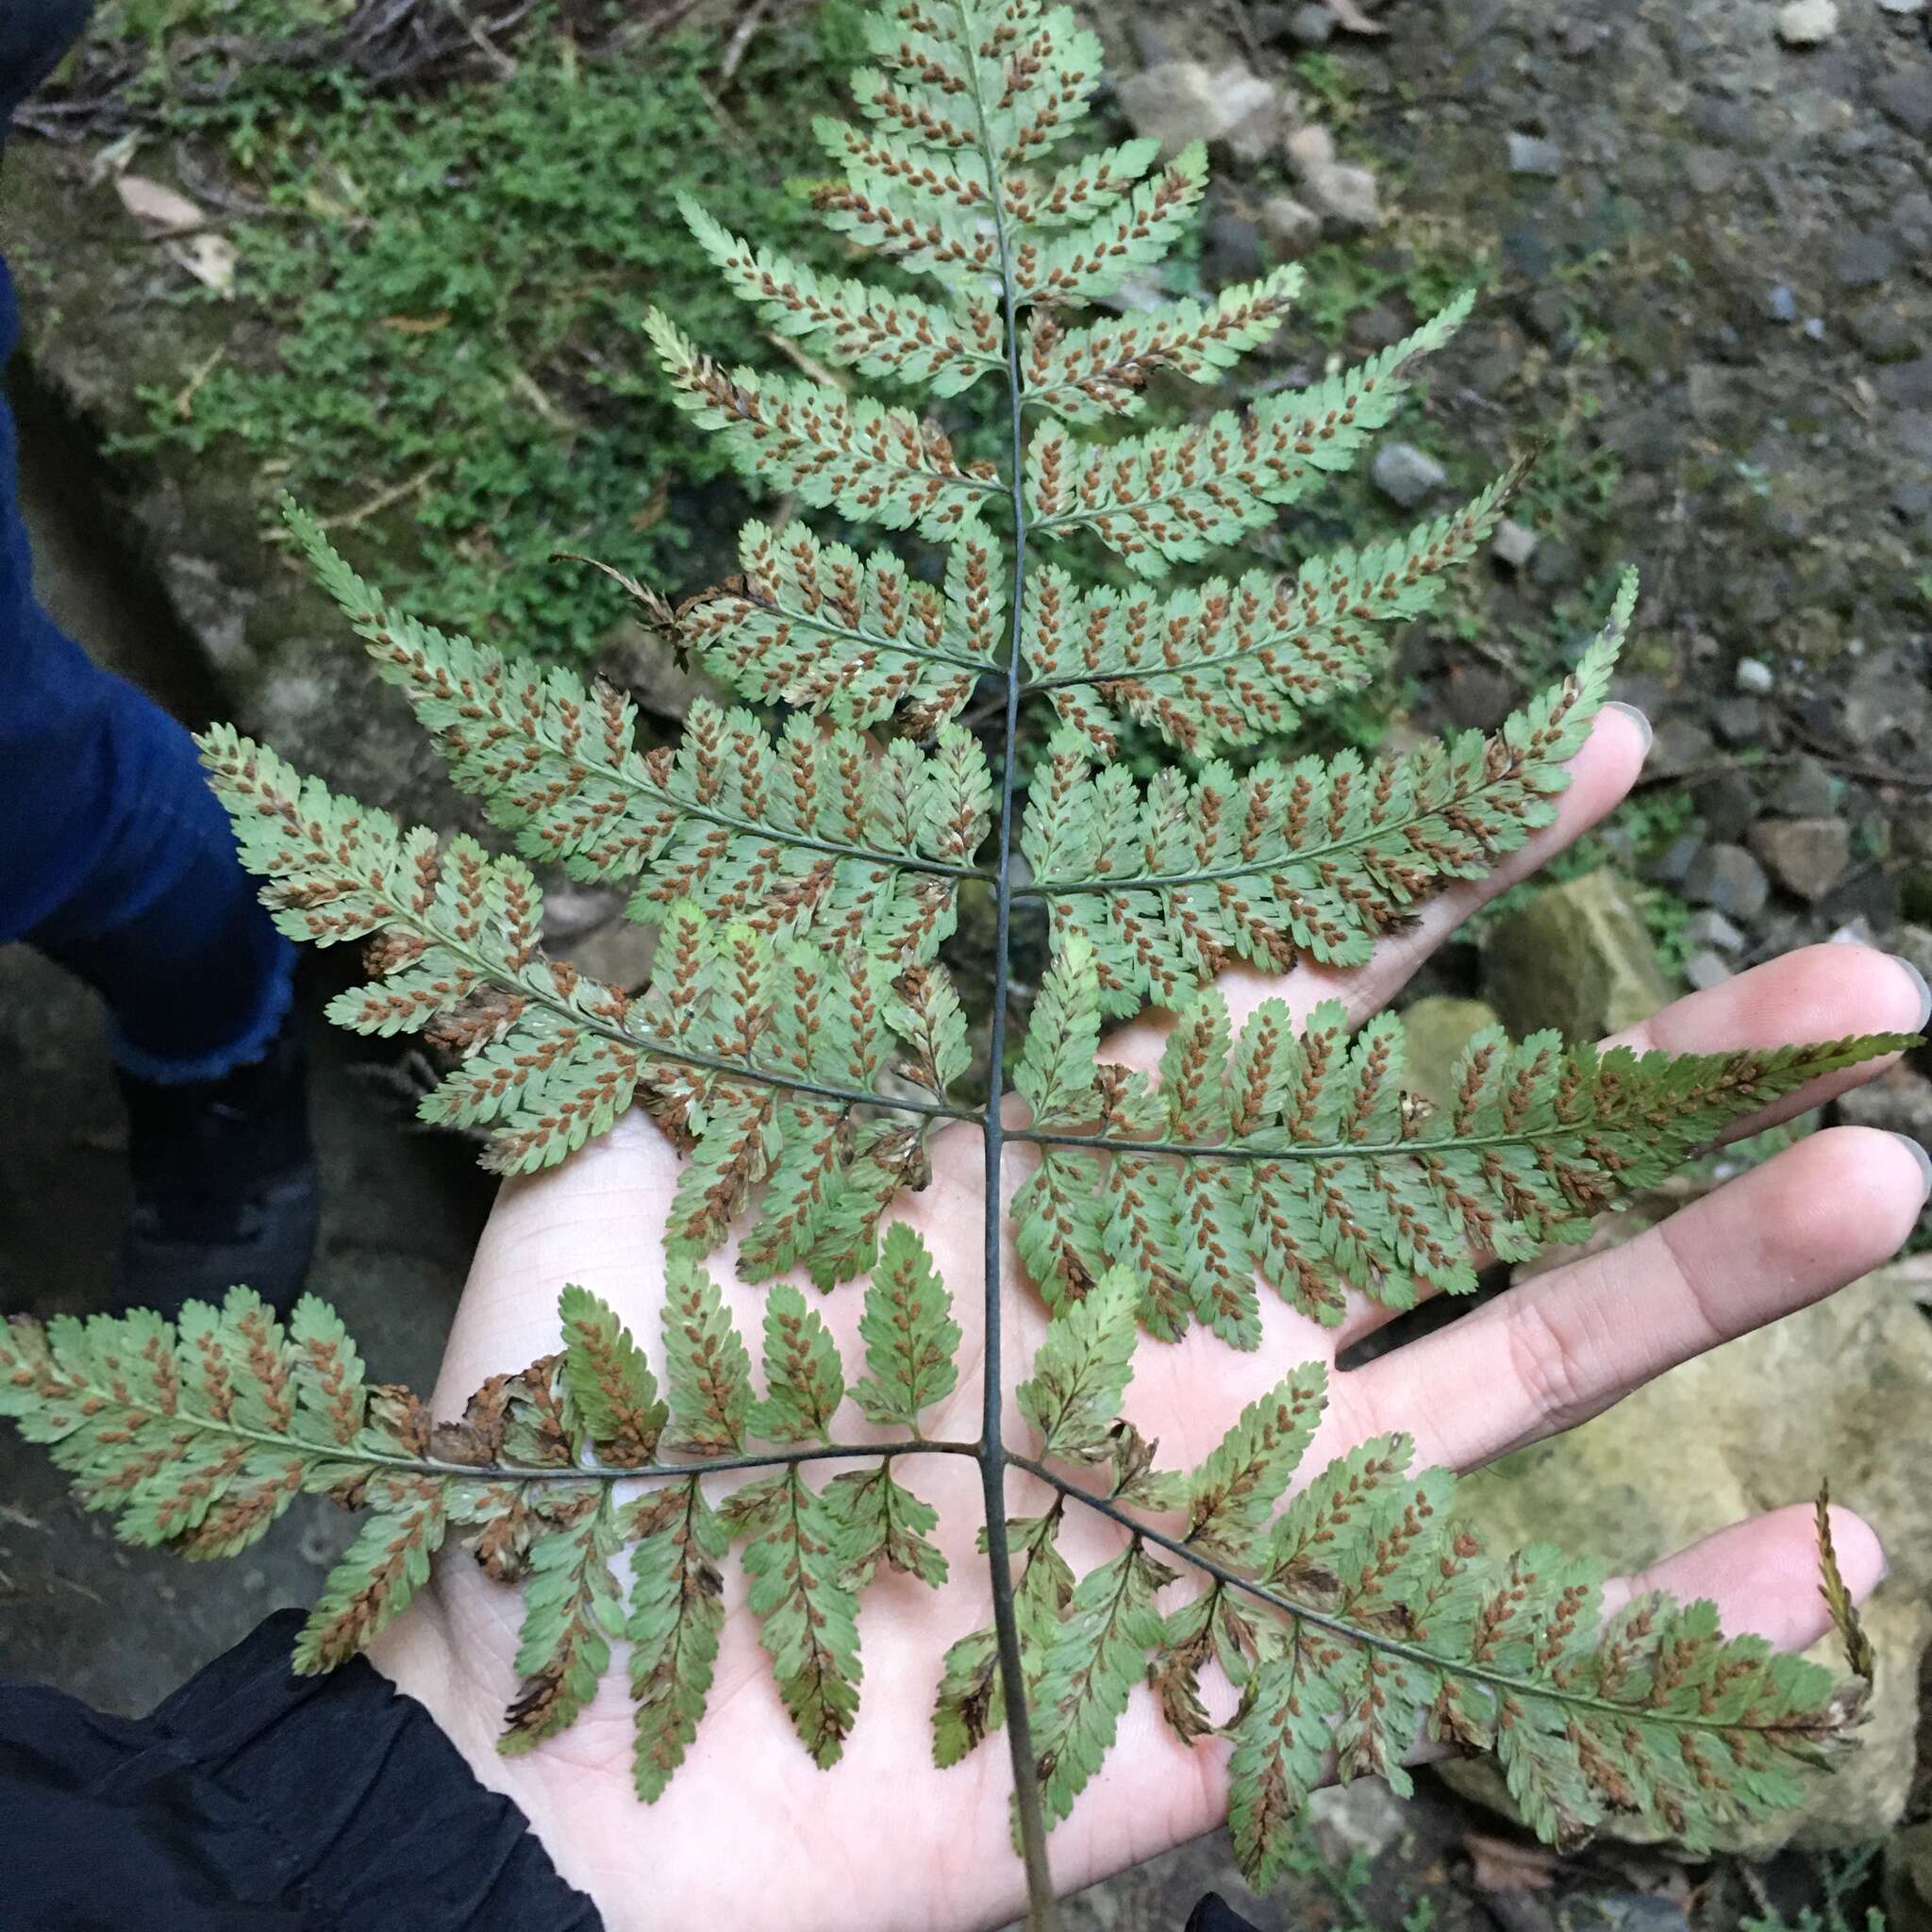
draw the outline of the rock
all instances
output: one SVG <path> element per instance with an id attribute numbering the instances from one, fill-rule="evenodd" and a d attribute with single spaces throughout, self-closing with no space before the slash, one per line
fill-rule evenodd
<path id="1" fill-rule="evenodd" d="M 1297 8 L 1290 18 L 1288 25 L 1288 35 L 1303 47 L 1317 47 L 1324 45 L 1332 38 L 1338 24 L 1334 13 L 1318 0 L 1309 0 L 1309 4 Z"/>
<path id="2" fill-rule="evenodd" d="M 1308 203 L 1333 226 L 1343 231 L 1367 230 L 1379 226 L 1382 221 L 1376 179 L 1370 168 L 1357 164 L 1339 163 L 1308 171 L 1302 178 L 1303 192 Z"/>
<path id="3" fill-rule="evenodd" d="M 1684 1907 L 1664 1895 L 1635 1891 L 1617 1890 L 1592 1894 L 1590 1907 L 1608 1932 L 1690 1932 L 1690 1920 Z"/>
<path id="4" fill-rule="evenodd" d="M 550 887 L 543 900 L 542 942 L 552 952 L 590 934 L 622 914 L 625 895 L 611 889 L 568 883 Z"/>
<path id="5" fill-rule="evenodd" d="M 1491 540 L 1491 552 L 1497 561 L 1513 570 L 1524 569 L 1535 555 L 1539 541 L 1537 533 L 1511 517 L 1499 524 Z"/>
<path id="6" fill-rule="evenodd" d="M 1888 402 L 1905 408 L 1932 409 L 1932 354 L 1895 364 L 1884 371 L 1877 380 L 1881 393 Z"/>
<path id="7" fill-rule="evenodd" d="M 1887 114 L 1909 134 L 1921 139 L 1932 134 L 1932 72 L 1922 59 L 1917 65 L 1905 68 L 1878 85 L 1875 92 L 1880 106 Z"/>
<path id="8" fill-rule="evenodd" d="M 1402 1014 L 1405 1037 L 1404 1058 L 1405 1085 L 1441 1108 L 1451 1107 L 1456 1093 L 1456 1068 L 1468 1041 L 1483 1028 L 1500 1024 L 1496 1010 L 1484 1001 L 1434 994 L 1413 1002 Z"/>
<path id="9" fill-rule="evenodd" d="M 1758 695 L 1766 695 L 1773 690 L 1775 680 L 1772 669 L 1760 659 L 1746 658 L 1739 661 L 1734 674 L 1734 682 L 1738 691 Z"/>
<path id="10" fill-rule="evenodd" d="M 1718 984 L 1733 976 L 1733 968 L 1722 954 L 1711 948 L 1699 948 L 1686 958 L 1683 971 L 1686 981 L 1693 990 L 1702 991 Z"/>
<path id="11" fill-rule="evenodd" d="M 600 654 L 596 669 L 607 681 L 626 691 L 643 711 L 662 720 L 682 722 L 695 700 L 703 698 L 729 705 L 729 694 L 704 671 L 680 661 L 678 653 L 662 633 L 639 624 L 625 623 L 620 625 Z"/>
<path id="12" fill-rule="evenodd" d="M 1443 705 L 1455 724 L 1465 729 L 1492 730 L 1504 721 L 1513 708 L 1517 692 L 1515 682 L 1498 671 L 1481 664 L 1464 664 L 1454 667 L 1443 688 Z"/>
<path id="13" fill-rule="evenodd" d="M 1917 15 L 1925 9 L 1928 0 L 1877 0 L 1881 10 L 1894 15 L 1907 16 Z"/>
<path id="14" fill-rule="evenodd" d="M 1888 946 L 1895 955 L 1914 967 L 1928 983 L 1932 983 L 1932 927 L 1915 924 L 1906 924 L 1898 926 L 1889 934 Z"/>
<path id="15" fill-rule="evenodd" d="M 1758 815 L 1758 805 L 1753 783 L 1743 771 L 1733 769 L 1713 774 L 1697 785 L 1692 797 L 1707 836 L 1718 841 L 1733 841 L 1739 839 Z"/>
<path id="16" fill-rule="evenodd" d="M 1846 314 L 1845 325 L 1850 334 L 1869 358 L 1888 362 L 1911 357 L 1920 346 L 1923 339 L 1921 328 L 1910 309 L 1902 302 L 1882 297 L 1866 303 Z"/>
<path id="17" fill-rule="evenodd" d="M 1685 941 L 1696 949 L 1714 949 L 1721 953 L 1736 953 L 1742 950 L 1746 942 L 1745 935 L 1721 912 L 1707 908 L 1692 915 L 1685 926 Z"/>
<path id="18" fill-rule="evenodd" d="M 1850 828 L 1838 818 L 1819 818 L 1765 820 L 1753 827 L 1747 839 L 1752 850 L 1782 887 L 1809 903 L 1821 901 L 1844 875 L 1851 858 Z"/>
<path id="19" fill-rule="evenodd" d="M 1512 131 L 1507 137 L 1507 148 L 1509 172 L 1513 175 L 1555 178 L 1561 175 L 1564 160 L 1563 150 L 1557 142 L 1541 137 Z"/>
<path id="20" fill-rule="evenodd" d="M 1932 1153 L 1932 1079 L 1901 1063 L 1865 1085 L 1850 1090 L 1839 1102 L 1840 1116 L 1849 1124 L 1869 1126 L 1907 1136 Z"/>
<path id="21" fill-rule="evenodd" d="M 1840 25 L 1840 9 L 1835 0 L 1792 0 L 1780 10 L 1777 21 L 1777 36 L 1787 46 L 1803 47 L 1820 44 L 1831 38 Z"/>
<path id="22" fill-rule="evenodd" d="M 1849 289 L 1868 287 L 1884 281 L 1898 266 L 1897 251 L 1890 238 L 1879 230 L 1853 231 L 1842 239 L 1834 254 L 1833 268 L 1839 286 Z"/>
<path id="23" fill-rule="evenodd" d="M 1770 891 L 1766 873 L 1752 853 L 1734 843 L 1716 843 L 1706 848 L 1689 869 L 1682 881 L 1682 892 L 1692 904 L 1713 908 L 1731 919 L 1748 924 L 1763 909 Z"/>
<path id="24" fill-rule="evenodd" d="M 1213 69 L 1192 60 L 1170 60 L 1152 65 L 1119 82 L 1116 92 L 1122 111 L 1137 133 L 1158 141 L 1163 154 L 1172 155 L 1196 140 L 1225 146 L 1237 160 L 1249 165 L 1260 161 L 1274 149 L 1279 136 L 1283 107 L 1274 87 L 1239 63 Z"/>
<path id="25" fill-rule="evenodd" d="M 1311 125 L 1297 128 L 1287 137 L 1284 147 L 1290 165 L 1298 176 L 1304 178 L 1309 174 L 1336 165 L 1336 158 L 1333 140 L 1325 128 Z"/>
<path id="26" fill-rule="evenodd" d="M 1708 760 L 1713 749 L 1713 742 L 1708 733 L 1691 720 L 1680 715 L 1674 715 L 1657 722 L 1652 745 L 1645 761 L 1648 771 L 1659 776 L 1676 775 L 1693 769 Z"/>
<path id="27" fill-rule="evenodd" d="M 1908 1263 L 1877 1273 L 1817 1305 L 1674 1370 L 1576 1430 L 1517 1455 L 1465 1481 L 1457 1499 L 1493 1547 L 1544 1541 L 1560 1523 L 1562 1543 L 1627 1569 L 1648 1562 L 1735 1520 L 1813 1496 L 1822 1466 L 1830 1468 L 1834 1496 L 1870 1520 L 1885 1543 L 1892 1571 L 1863 1613 L 1879 1657 L 1881 1692 L 1836 1774 L 1807 1785 L 1804 1809 L 1753 1824 L 1724 1846 L 1763 1856 L 1789 1839 L 1816 1849 L 1882 1839 L 1901 1813 L 1913 1772 L 1919 1663 L 1932 1628 L 1932 1326 L 1910 1299 Z M 1834 1636 L 1812 1654 L 1841 1674 L 1842 1663 Z M 1449 1780 L 1467 1791 L 1466 1766 L 1447 1766 Z"/>
<path id="28" fill-rule="evenodd" d="M 588 976 L 625 990 L 637 990 L 648 982 L 658 936 L 656 930 L 620 918 L 598 926 L 556 949 L 557 954 Z"/>
<path id="29" fill-rule="evenodd" d="M 1404 441 L 1385 442 L 1378 450 L 1372 468 L 1373 481 L 1383 493 L 1404 508 L 1414 508 L 1441 488 L 1449 476 L 1443 465 L 1414 444 Z"/>
<path id="30" fill-rule="evenodd" d="M 1307 251 L 1321 239 L 1323 224 L 1321 215 L 1293 197 L 1283 194 L 1269 197 L 1260 207 L 1259 226 L 1263 239 L 1278 257 L 1291 260 Z"/>
<path id="31" fill-rule="evenodd" d="M 1755 696 L 1737 695 L 1721 699 L 1711 707 L 1710 717 L 1718 736 L 1725 744 L 1735 747 L 1755 744 L 1764 736 L 1765 717 L 1762 700 Z"/>
<path id="32" fill-rule="evenodd" d="M 1669 1001 L 1672 991 L 1629 888 L 1611 871 L 1601 869 L 1537 892 L 1521 909 L 1498 921 L 1489 937 L 1484 957 L 1484 991 L 1510 1031 L 1517 1035 L 1554 1026 L 1573 1040 L 1591 1040 L 1643 1020 Z"/>
<path id="33" fill-rule="evenodd" d="M 1932 1821 L 1914 1824 L 1896 1834 L 1885 1846 L 1883 1868 L 1883 1919 L 1890 1932 L 1932 1932 Z"/>
<path id="34" fill-rule="evenodd" d="M 1797 307 L 1795 295 L 1788 285 L 1779 282 L 1768 291 L 1765 303 L 1766 311 L 1772 320 L 1789 325 L 1797 319 Z"/>
<path id="35" fill-rule="evenodd" d="M 1203 226 L 1202 275 L 1210 287 L 1254 279 L 1262 273 L 1264 266 L 1258 224 L 1228 210 L 1212 213 Z"/>
<path id="36" fill-rule="evenodd" d="M 1707 839 L 1696 830 L 1679 835 L 1646 871 L 1646 877 L 1655 881 L 1680 888 L 1706 849 Z"/>
<path id="37" fill-rule="evenodd" d="M 1874 748 L 1895 733 L 1915 746 L 1932 736 L 1932 691 L 1906 651 L 1890 648 L 1869 656 L 1853 675 L 1845 691 L 1841 719 L 1844 731 L 1860 748 Z"/>
<path id="38" fill-rule="evenodd" d="M 1782 776 L 1769 798 L 1772 810 L 1781 818 L 1805 819 L 1828 816 L 1835 810 L 1837 787 L 1828 769 L 1821 761 L 1808 756 L 1799 756 L 1787 762 Z"/>

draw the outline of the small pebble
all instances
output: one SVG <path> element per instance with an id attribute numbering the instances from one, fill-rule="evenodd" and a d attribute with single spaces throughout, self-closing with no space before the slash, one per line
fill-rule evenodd
<path id="1" fill-rule="evenodd" d="M 1770 666 L 1757 658 L 1746 658 L 1738 662 L 1734 675 L 1735 687 L 1741 692 L 1758 695 L 1768 694 L 1774 686 L 1774 675 Z"/>
<path id="2" fill-rule="evenodd" d="M 1778 15 L 1777 31 L 1780 39 L 1787 46 L 1803 47 L 1820 44 L 1831 38 L 1840 25 L 1840 9 L 1835 0 L 1791 0 Z"/>
<path id="3" fill-rule="evenodd" d="M 1373 481 L 1383 493 L 1404 508 L 1415 507 L 1442 487 L 1449 477 L 1442 464 L 1411 442 L 1394 441 L 1382 444 L 1374 458 L 1372 470 Z"/>
<path id="4" fill-rule="evenodd" d="M 1514 519 L 1506 519 L 1497 526 L 1491 541 L 1491 553 L 1498 562 L 1513 570 L 1520 570 L 1527 565 L 1535 554 L 1539 541 L 1538 533 Z"/>
<path id="5" fill-rule="evenodd" d="M 1684 971 L 1686 979 L 1694 990 L 1702 991 L 1732 977 L 1732 968 L 1723 957 L 1713 950 L 1706 948 L 1692 953 L 1686 960 Z"/>
<path id="6" fill-rule="evenodd" d="M 1713 908 L 1706 908 L 1692 915 L 1686 924 L 1684 937 L 1688 945 L 1696 950 L 1714 950 L 1720 953 L 1735 953 L 1743 949 L 1747 940 L 1742 931 L 1722 913 Z"/>
<path id="7" fill-rule="evenodd" d="M 1547 139 L 1520 132 L 1510 132 L 1507 136 L 1508 165 L 1511 174 L 1554 178 L 1562 173 L 1563 151 L 1557 143 Z"/>
<path id="8" fill-rule="evenodd" d="M 1780 283 L 1773 287 L 1768 292 L 1766 299 L 1766 311 L 1774 321 L 1789 324 L 1797 319 L 1797 308 L 1794 293 L 1788 285 Z"/>

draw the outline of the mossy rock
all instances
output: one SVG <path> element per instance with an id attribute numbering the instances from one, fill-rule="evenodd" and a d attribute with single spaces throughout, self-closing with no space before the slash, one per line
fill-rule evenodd
<path id="1" fill-rule="evenodd" d="M 1932 1632 L 1932 1329 L 1912 1298 L 1913 1262 L 1880 1271 L 1822 1303 L 1677 1368 L 1569 1435 L 1512 1455 L 1464 1483 L 1459 1501 L 1490 1546 L 1506 1549 L 1552 1539 L 1629 1572 L 1754 1513 L 1808 1500 L 1828 1474 L 1834 1497 L 1870 1521 L 1885 1544 L 1891 1570 L 1863 1614 L 1879 1659 L 1870 1715 L 1835 1774 L 1813 1782 L 1803 1811 L 1758 1822 L 1731 1836 L 1723 1848 L 1765 1856 L 1788 1842 L 1819 1850 L 1872 1842 L 1898 1824 L 1914 1776 L 1919 1668 Z M 1492 1767 L 1470 1762 L 1444 1767 L 1449 1781 L 1466 1794 L 1509 1808 Z M 1843 1656 L 1835 1635 L 1809 1654 L 1841 1674 Z"/>
<path id="2" fill-rule="evenodd" d="M 1614 873 L 1602 869 L 1545 889 L 1494 924 L 1485 949 L 1484 991 L 1507 1028 L 1517 1037 L 1542 1028 L 1556 1028 L 1572 1041 L 1591 1041 L 1643 1021 L 1674 996 L 1631 891 Z"/>
<path id="3" fill-rule="evenodd" d="M 1432 994 L 1415 1002 L 1403 1011 L 1405 1087 L 1444 1109 L 1454 1104 L 1456 1066 L 1470 1039 L 1484 1028 L 1498 1024 L 1498 1013 L 1484 1001 Z"/>

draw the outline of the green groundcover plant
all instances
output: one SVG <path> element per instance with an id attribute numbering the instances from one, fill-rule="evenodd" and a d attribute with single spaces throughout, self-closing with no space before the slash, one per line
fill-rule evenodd
<path id="1" fill-rule="evenodd" d="M 860 1714 L 859 1599 L 884 1571 L 941 1580 L 921 1458 L 971 1457 L 981 1474 L 991 1613 L 933 1660 L 932 1752 L 950 1765 L 1006 1732 L 1017 1835 L 1037 1905 L 1049 1897 L 1045 1839 L 1099 1769 L 1139 1681 L 1183 1740 L 1228 1754 L 1234 1845 L 1259 1883 L 1281 1869 L 1298 1805 L 1327 1772 L 1407 1787 L 1416 1742 L 1494 1752 L 1527 1819 L 1559 1841 L 1622 1812 L 1695 1845 L 1734 1820 L 1792 1804 L 1854 1703 L 1822 1669 L 1721 1632 L 1712 1607 L 1644 1596 L 1607 1613 L 1597 1568 L 1548 1548 L 1491 1552 L 1456 1517 L 1454 1481 L 1393 1434 L 1302 1471 L 1325 1398 L 1320 1364 L 1291 1365 L 1194 1469 L 1166 1469 L 1124 1409 L 1137 1362 L 1198 1324 L 1233 1350 L 1257 1347 L 1262 1293 L 1333 1324 L 1350 1289 L 1392 1307 L 1563 1240 L 1778 1095 L 1903 1043 L 1893 1037 L 1688 1058 L 1478 1034 L 1440 1108 L 1404 1092 L 1402 1024 L 1264 1003 L 1237 1029 L 1212 981 L 1224 964 L 1357 963 L 1443 884 L 1480 877 L 1550 819 L 1633 614 L 1630 581 L 1574 675 L 1502 724 L 1391 757 L 1224 761 L 1371 677 L 1389 625 L 1420 613 L 1494 527 L 1516 478 L 1394 541 L 1272 573 L 1172 581 L 1352 463 L 1467 308 L 1314 387 L 1143 434 L 1132 423 L 1150 377 L 1217 378 L 1274 328 L 1299 282 L 1291 267 L 1202 303 L 1081 319 L 1180 235 L 1203 192 L 1203 154 L 1078 140 L 1099 51 L 1069 13 L 1024 0 L 897 0 L 875 18 L 854 123 L 825 120 L 821 216 L 907 273 L 888 288 L 819 275 L 684 208 L 727 286 L 808 358 L 808 372 L 717 367 L 661 312 L 648 333 L 675 399 L 749 476 L 810 508 L 924 540 L 908 558 L 824 540 L 801 518 L 746 525 L 738 576 L 675 608 L 638 584 L 640 607 L 747 707 L 694 706 L 679 742 L 641 751 L 623 696 L 423 625 L 388 607 L 298 511 L 292 526 L 372 655 L 520 857 L 396 824 L 224 727 L 205 737 L 205 760 L 281 927 L 319 944 L 367 941 L 372 980 L 335 1000 L 332 1018 L 368 1035 L 426 1030 L 449 1058 L 425 1117 L 489 1134 L 489 1164 L 509 1174 L 555 1164 L 638 1104 L 688 1156 L 663 1234 L 670 1285 L 661 1335 L 640 1339 L 587 1291 L 563 1289 L 560 1349 L 489 1380 L 457 1421 L 370 1379 L 335 1314 L 309 1297 L 284 1326 L 244 1288 L 217 1308 L 12 1325 L 0 1354 L 0 1405 L 135 1541 L 209 1557 L 245 1549 L 300 1492 L 324 1492 L 366 1516 L 299 1641 L 299 1669 L 336 1666 L 404 1610 L 452 1538 L 525 1605 L 505 1750 L 528 1750 L 570 1726 L 626 1643 L 641 1798 L 663 1792 L 705 1719 L 732 1550 L 801 1747 L 830 1768 Z M 954 1294 L 892 1202 L 926 1179 L 929 1137 L 962 1120 L 983 1135 L 985 1266 L 979 1435 L 930 1440 L 922 1420 L 958 1387 Z M 651 984 L 634 993 L 544 957 L 535 861 L 632 887 L 629 915 L 658 930 Z M 967 892 L 995 908 L 989 1079 L 974 1083 L 972 1034 L 941 952 Z M 929 400 L 1004 387 L 1010 458 L 966 461 L 913 402 L 873 400 L 851 376 Z M 1007 1435 L 1001 1310 L 1030 1292 L 1051 1311 Z M 1102 1059 L 1102 1023 L 1155 1008 L 1173 1019 L 1157 1075 Z M 1047 961 L 1023 1042 L 1007 1045 L 1017 920 L 1044 928 Z M 706 1264 L 731 1234 L 743 1278 L 769 1283 L 760 1337 L 741 1335 Z M 862 1364 L 842 1357 L 808 1293 L 863 1278 Z M 1058 1539 L 1079 1511 L 1117 1525 L 1117 1553 L 1076 1575 Z M 1141 781 L 1114 758 L 1128 723 L 1197 761 Z M 1008 1516 L 1008 1472 L 1042 1485 L 1041 1513 Z M 986 742 L 960 723 L 976 691 L 998 699 Z M 1239 1693 L 1224 1722 L 1203 1700 L 1210 1664 Z M 1003 1216 L 1003 1160 L 1020 1145 L 1031 1164 Z M 1022 733 L 1044 735 L 1022 797 Z"/>

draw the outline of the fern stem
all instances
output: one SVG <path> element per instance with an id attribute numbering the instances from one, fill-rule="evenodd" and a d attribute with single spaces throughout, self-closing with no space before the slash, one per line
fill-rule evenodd
<path id="1" fill-rule="evenodd" d="M 1024 383 L 1014 275 L 1001 177 L 1002 159 L 991 142 L 974 24 L 964 0 L 957 0 L 997 246 L 1006 341 L 1010 456 L 1009 491 L 1013 529 L 1008 658 L 1005 675 L 1005 730 L 995 878 L 996 920 L 987 1102 L 983 1117 L 985 1187 L 981 1472 L 996 1646 L 1004 1691 L 1019 1841 L 1027 1881 L 1027 1932 L 1056 1932 L 1058 1918 L 1015 1603 L 1004 1488 L 1008 1457 L 1003 1439 L 1002 1333 L 1004 1211 L 1002 1199 L 1004 1060 L 1010 974 L 1009 957 L 1019 712 L 1021 700 L 1027 514 L 1024 488 Z"/>
<path id="2" fill-rule="evenodd" d="M 1208 1574 L 1222 1586 L 1239 1591 L 1292 1620 L 1318 1627 L 1343 1641 L 1448 1676 L 1466 1680 L 1524 1699 L 1605 1714 L 1626 1721 L 1643 1715 L 1642 1707 L 1573 1690 L 1553 1677 L 1531 1678 L 1432 1652 L 1424 1646 L 1378 1634 L 1342 1617 L 1301 1604 L 1145 1524 L 1109 1499 L 1093 1494 L 1034 1457 L 1009 1452 L 1008 1462 L 1051 1487 L 1061 1496 L 1085 1505 L 1143 1542 L 1157 1547 Z M 1672 1710 L 1668 1722 L 1674 1727 L 1725 1733 L 1789 1730 L 1789 1724 L 1696 1716 Z"/>

